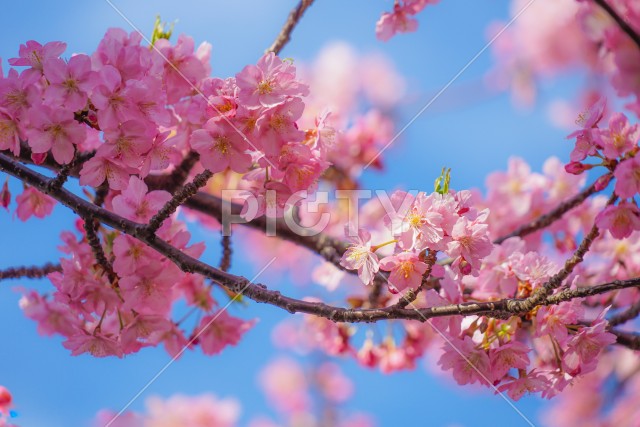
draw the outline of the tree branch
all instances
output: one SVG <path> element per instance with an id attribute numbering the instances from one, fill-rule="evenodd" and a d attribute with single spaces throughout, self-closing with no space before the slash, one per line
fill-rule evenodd
<path id="1" fill-rule="evenodd" d="M 294 9 L 292 9 L 287 19 L 280 32 L 270 47 L 264 53 L 274 52 L 277 56 L 283 48 L 289 41 L 294 28 L 295 28 L 307 8 L 310 7 L 314 0 L 301 0 Z"/>
<path id="2" fill-rule="evenodd" d="M 212 171 L 205 169 L 204 171 L 195 176 L 192 182 L 183 187 L 162 207 L 158 213 L 151 218 L 148 225 L 149 231 L 155 233 L 166 219 L 172 215 L 185 201 L 197 193 L 200 188 L 204 186 L 213 175 Z"/>
<path id="3" fill-rule="evenodd" d="M 510 237 L 523 237 L 548 226 L 563 216 L 567 212 L 580 204 L 590 196 L 597 192 L 596 186 L 596 182 L 595 182 L 576 195 L 562 203 L 549 212 L 539 217 L 533 221 L 518 228 L 512 232 L 504 236 L 502 236 L 494 240 L 493 244 L 500 244 Z"/>
<path id="4" fill-rule="evenodd" d="M 610 330 L 610 332 L 617 336 L 617 344 L 627 347 L 632 350 L 640 350 L 640 334 L 620 331 L 614 330 Z"/>
<path id="5" fill-rule="evenodd" d="M 246 278 L 227 273 L 189 256 L 148 231 L 148 226 L 130 221 L 91 203 L 62 188 L 50 190 L 49 185 L 50 179 L 14 161 L 4 154 L 0 154 L 0 169 L 51 196 L 83 217 L 91 217 L 135 238 L 146 244 L 171 260 L 184 272 L 198 273 L 224 286 L 232 292 L 240 293 L 257 302 L 270 304 L 294 313 L 299 312 L 324 317 L 335 322 L 372 322 L 388 319 L 399 319 L 425 321 L 430 318 L 454 315 L 480 315 L 498 317 L 523 314 L 533 309 L 531 301 L 535 301 L 535 305 L 550 305 L 573 299 L 605 293 L 621 289 L 640 286 L 640 278 L 623 281 L 616 281 L 585 288 L 563 290 L 553 295 L 544 295 L 535 298 L 519 299 L 507 299 L 485 302 L 470 302 L 415 309 L 409 309 L 393 306 L 382 308 L 352 309 L 332 306 L 322 303 L 305 301 L 283 296 L 280 292 L 267 289 L 264 285 L 250 283 Z M 597 233 L 597 229 L 586 237 L 572 258 L 566 263 L 565 268 L 547 283 L 542 289 L 553 290 L 556 283 L 562 283 L 560 277 L 568 275 L 571 266 L 587 251 L 591 241 Z"/>
<path id="6" fill-rule="evenodd" d="M 62 271 L 60 264 L 47 263 L 41 266 L 27 266 L 13 267 L 2 270 L 0 270 L 0 280 L 10 279 L 27 278 L 31 279 L 42 278 L 48 275 L 49 273 Z"/>

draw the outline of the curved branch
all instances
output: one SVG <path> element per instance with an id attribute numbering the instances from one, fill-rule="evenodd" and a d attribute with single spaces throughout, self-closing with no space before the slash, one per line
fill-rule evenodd
<path id="1" fill-rule="evenodd" d="M 500 244 L 510 237 L 523 237 L 548 226 L 563 216 L 567 212 L 580 204 L 590 196 L 600 191 L 596 189 L 596 182 L 595 182 L 576 195 L 562 203 L 549 212 L 539 217 L 533 221 L 520 227 L 508 234 L 500 237 L 494 240 L 493 244 Z"/>
<path id="2" fill-rule="evenodd" d="M 257 302 L 270 304 L 294 313 L 299 312 L 324 317 L 335 322 L 371 322 L 388 319 L 399 319 L 425 321 L 429 318 L 456 315 L 482 315 L 496 317 L 503 317 L 522 314 L 530 310 L 531 301 L 535 301 L 535 305 L 550 305 L 573 299 L 609 292 L 621 289 L 640 286 L 640 278 L 623 281 L 616 281 L 590 287 L 564 290 L 552 295 L 545 295 L 523 299 L 507 299 L 485 302 L 470 302 L 416 309 L 409 309 L 393 306 L 382 308 L 353 309 L 331 306 L 321 303 L 300 300 L 284 296 L 280 292 L 267 289 L 264 285 L 250 283 L 246 278 L 230 274 L 215 268 L 186 254 L 149 232 L 147 225 L 130 221 L 91 203 L 62 188 L 50 190 L 49 179 L 12 160 L 4 154 L 0 154 L 0 169 L 10 174 L 56 199 L 79 215 L 92 217 L 108 225 L 141 241 L 165 256 L 177 265 L 182 271 L 200 274 L 224 286 L 233 292 L 240 293 Z M 586 251 L 579 248 L 560 273 L 550 280 L 542 289 L 553 289 L 550 284 L 555 285 L 564 270 L 570 270 L 569 266 Z M 586 237 L 581 247 L 588 249 L 590 238 Z"/>
<path id="3" fill-rule="evenodd" d="M 270 47 L 264 53 L 274 52 L 277 56 L 283 48 L 289 41 L 293 30 L 308 7 L 310 7 L 314 0 L 301 0 L 294 9 L 292 9 L 285 23 L 280 32 Z"/>

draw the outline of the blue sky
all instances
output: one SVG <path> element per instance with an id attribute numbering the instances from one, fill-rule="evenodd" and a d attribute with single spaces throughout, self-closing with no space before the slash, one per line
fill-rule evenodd
<path id="1" fill-rule="evenodd" d="M 570 93 L 575 85 L 567 80 L 550 85 L 542 94 L 539 107 L 527 112 L 514 109 L 507 94 L 468 96 L 467 87 L 479 87 L 493 61 L 488 51 L 478 58 L 443 95 L 408 128 L 403 137 L 387 151 L 385 175 L 365 174 L 364 183 L 371 188 L 392 189 L 400 186 L 430 190 L 442 166 L 452 167 L 454 188 L 483 187 L 485 175 L 496 169 L 504 169 L 510 155 L 521 155 L 538 171 L 546 158 L 554 154 L 565 160 L 571 147 L 563 131 L 550 126 L 543 106 L 552 99 Z M 43 338 L 37 335 L 35 324 L 23 316 L 17 305 L 19 296 L 12 288 L 19 285 L 48 288 L 48 282 L 0 282 L 0 382 L 13 390 L 21 426 L 47 427 L 82 426 L 101 408 L 120 409 L 170 359 L 163 350 L 150 349 L 122 360 L 70 356 L 57 338 Z M 494 0 L 446 0 L 420 14 L 420 28 L 416 34 L 398 36 L 386 44 L 375 40 L 374 25 L 381 11 L 392 8 L 392 0 L 318 0 L 304 18 L 282 55 L 309 62 L 328 41 L 346 40 L 361 52 L 382 51 L 393 59 L 398 70 L 407 78 L 412 98 L 403 107 L 398 122 L 401 127 L 486 44 L 486 28 L 491 21 L 507 19 L 509 2 Z M 415 371 L 386 376 L 357 367 L 352 361 L 341 363 L 355 383 L 357 392 L 348 408 L 374 414 L 381 426 L 409 424 L 436 426 L 526 425 L 519 415 L 497 395 L 460 388 L 441 377 L 434 377 L 421 366 Z M 214 75 L 226 77 L 255 62 L 275 36 L 295 1 L 121 1 L 112 1 L 140 29 L 149 35 L 156 14 L 169 21 L 177 19 L 176 31 L 192 35 L 197 42 L 206 40 L 213 44 L 212 61 Z M 135 410 L 142 409 L 145 398 L 151 395 L 169 396 L 174 393 L 196 394 L 209 391 L 223 397 L 234 397 L 242 401 L 244 422 L 257 413 L 269 413 L 255 378 L 264 362 L 276 354 L 270 342 L 270 329 L 287 315 L 274 307 L 250 304 L 249 310 L 235 308 L 232 314 L 262 318 L 239 347 L 226 349 L 221 356 L 210 358 L 193 351 L 175 363 L 130 407 Z M 41 42 L 60 40 L 68 42 L 68 52 L 92 52 L 107 28 L 116 26 L 132 30 L 105 0 L 56 2 L 22 0 L 4 5 L 0 56 L 6 69 L 6 59 L 17 55 L 18 46 L 31 38 Z M 49 219 L 24 224 L 1 211 L 0 221 L 0 267 L 56 261 L 60 230 L 71 228 L 73 217 L 60 206 Z M 526 397 L 515 405 L 534 422 L 544 402 Z M 234 273 L 249 275 L 257 269 L 234 257 Z M 205 239 L 217 247 L 216 236 L 196 229 L 194 240 Z M 206 254 L 212 262 L 218 257 L 214 250 Z"/>

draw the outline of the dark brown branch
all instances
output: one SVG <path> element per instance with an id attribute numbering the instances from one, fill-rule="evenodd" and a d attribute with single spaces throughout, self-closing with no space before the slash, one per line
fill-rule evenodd
<path id="1" fill-rule="evenodd" d="M 502 236 L 494 240 L 493 244 L 500 244 L 509 238 L 518 236 L 519 237 L 523 237 L 539 230 L 547 227 L 560 218 L 567 212 L 580 204 L 590 196 L 597 192 L 596 187 L 596 183 L 595 182 L 576 195 L 564 202 L 560 204 L 555 208 L 549 212 L 539 217 L 533 221 L 520 227 L 512 232 L 504 236 Z"/>
<path id="2" fill-rule="evenodd" d="M 92 250 L 97 264 L 107 276 L 111 284 L 115 284 L 117 281 L 117 277 L 113 269 L 111 264 L 107 258 L 102 247 L 102 244 L 98 235 L 97 234 L 97 228 L 99 223 L 91 217 L 83 217 L 84 221 L 84 227 L 86 234 L 87 241 Z"/>
<path id="3" fill-rule="evenodd" d="M 535 290 L 531 296 L 522 301 L 515 302 L 513 309 L 518 312 L 527 312 L 531 310 L 536 306 L 541 304 L 545 299 L 549 295 L 556 289 L 560 287 L 562 283 L 573 271 L 575 267 L 582 262 L 584 257 L 589 250 L 594 240 L 599 236 L 599 228 L 594 224 L 589 232 L 583 239 L 581 243 L 570 258 L 565 263 L 562 269 L 548 280 L 544 285 Z M 608 206 L 612 204 L 617 200 L 617 196 L 613 193 L 606 204 Z"/>
<path id="4" fill-rule="evenodd" d="M 188 199 L 197 193 L 200 188 L 204 186 L 213 174 L 210 170 L 205 170 L 194 177 L 193 181 L 183 187 L 162 207 L 158 213 L 151 218 L 148 227 L 149 233 L 155 233 L 166 219 L 170 216 Z"/>
<path id="5" fill-rule="evenodd" d="M 232 250 L 231 243 L 231 236 L 223 233 L 221 233 L 221 238 L 222 254 L 221 259 L 219 264 L 219 268 L 223 271 L 227 272 L 230 269 L 231 265 Z"/>
<path id="6" fill-rule="evenodd" d="M 184 184 L 190 172 L 198 161 L 199 159 L 199 154 L 191 150 L 184 158 L 180 164 L 174 169 L 170 175 L 164 177 L 163 189 L 172 194 Z"/>
<path id="7" fill-rule="evenodd" d="M 624 346 L 632 350 L 640 350 L 640 334 L 628 332 L 619 331 L 615 330 L 610 330 L 610 332 L 617 336 L 617 344 Z"/>
<path id="8" fill-rule="evenodd" d="M 605 0 L 593 0 L 597 4 L 610 15 L 621 29 L 623 31 L 627 34 L 636 45 L 640 48 L 640 35 L 616 12 L 614 8 L 609 5 Z"/>
<path id="9" fill-rule="evenodd" d="M 293 9 L 291 11 L 283 27 L 273 43 L 265 52 L 274 52 L 277 56 L 283 48 L 289 41 L 293 30 L 308 7 L 312 4 L 314 0 L 300 0 L 297 6 Z"/>
<path id="10" fill-rule="evenodd" d="M 48 275 L 49 273 L 62 271 L 60 264 L 47 263 L 41 266 L 27 266 L 13 267 L 6 269 L 0 271 L 0 280 L 11 279 L 26 278 L 33 279 L 42 278 Z"/>
<path id="11" fill-rule="evenodd" d="M 630 306 L 625 310 L 615 315 L 609 319 L 609 326 L 614 327 L 623 324 L 639 316 L 640 314 L 640 300 Z"/>
<path id="12" fill-rule="evenodd" d="M 284 220 L 278 218 L 275 222 L 275 230 L 276 236 L 309 249 L 317 253 L 326 260 L 343 269 L 339 262 L 343 254 L 348 247 L 348 243 L 332 237 L 323 233 L 303 235 L 296 233 L 289 228 Z M 209 194 L 202 193 L 198 193 L 186 201 L 184 206 L 205 214 L 214 218 L 222 224 L 223 206 L 224 201 L 220 198 Z M 267 219 L 263 216 L 244 223 L 238 223 L 263 231 L 267 229 Z M 230 203 L 230 213 L 234 215 L 239 215 L 242 209 L 241 205 Z"/>
<path id="13" fill-rule="evenodd" d="M 324 317 L 335 322 L 371 322 L 387 319 L 401 319 L 425 321 L 429 318 L 454 315 L 474 315 L 497 316 L 516 315 L 528 312 L 531 298 L 525 299 L 508 299 L 486 302 L 471 302 L 416 309 L 408 309 L 391 306 L 383 308 L 353 309 L 332 306 L 322 303 L 305 301 L 283 296 L 280 292 L 267 289 L 264 285 L 250 283 L 246 278 L 230 274 L 215 268 L 182 252 L 165 241 L 148 232 L 146 225 L 133 222 L 86 201 L 62 188 L 49 191 L 49 179 L 12 160 L 4 154 L 0 154 L 0 169 L 47 194 L 72 210 L 82 217 L 91 217 L 135 238 L 146 244 L 171 260 L 184 272 L 197 273 L 224 286 L 231 292 L 240 293 L 257 302 L 270 304 L 294 313 L 299 312 Z M 620 289 L 640 286 L 640 278 L 624 281 L 617 281 L 585 288 L 564 290 L 554 295 L 545 295 L 538 299 L 536 305 L 558 304 L 562 301 L 605 293 Z M 586 249 L 578 250 L 572 259 L 580 256 L 581 251 L 585 253 L 589 245 L 585 244 Z"/>
<path id="14" fill-rule="evenodd" d="M 403 295 L 403 297 L 395 304 L 400 308 L 404 308 L 408 305 L 414 302 L 419 294 L 429 282 L 429 278 L 431 274 L 432 269 L 436 262 L 437 251 L 429 249 L 426 253 L 424 262 L 427 264 L 427 269 L 423 275 L 422 280 L 419 286 L 416 290 L 411 289 Z"/>

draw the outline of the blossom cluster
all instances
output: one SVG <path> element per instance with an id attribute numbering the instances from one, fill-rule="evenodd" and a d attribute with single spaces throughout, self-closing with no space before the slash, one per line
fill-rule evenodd
<path id="1" fill-rule="evenodd" d="M 581 235 L 587 233 L 606 208 L 601 197 L 589 199 L 566 218 L 559 219 L 544 233 L 540 231 L 524 238 L 513 237 L 494 245 L 490 239 L 504 235 L 578 193 L 585 182 L 585 176 L 568 173 L 559 159 L 550 159 L 544 166 L 545 175 L 533 173 L 521 159 L 511 159 L 509 172 L 497 172 L 487 180 L 488 191 L 485 197 L 474 191 L 419 193 L 396 192 L 390 199 L 391 208 L 364 221 L 368 229 L 347 227 L 346 233 L 351 242 L 341 261 L 342 267 L 357 271 L 361 283 L 370 284 L 376 281 L 386 284 L 392 296 L 381 296 L 382 305 L 402 301 L 409 289 L 427 288 L 408 307 L 429 307 L 467 302 L 529 297 L 561 270 L 563 257 L 573 252 Z M 414 368 L 427 351 L 440 352 L 439 367 L 450 372 L 459 384 L 479 384 L 518 399 L 525 393 L 539 393 L 549 399 L 597 368 L 599 362 L 608 353 L 604 350 L 617 339 L 608 331 L 607 310 L 585 309 L 584 300 L 577 299 L 554 306 L 537 308 L 530 313 L 502 320 L 483 316 L 433 318 L 423 326 L 407 321 L 398 322 L 404 334 L 399 343 L 397 333 L 378 339 L 368 332 L 362 342 L 356 334 L 358 327 L 335 324 L 326 319 L 308 316 L 300 326 L 287 321 L 277 331 L 279 345 L 309 350 L 320 349 L 330 354 L 354 357 L 363 365 L 387 372 Z M 596 241 L 586 263 L 578 267 L 567 282 L 584 284 L 637 277 L 638 263 L 633 255 L 634 239 L 623 250 L 618 236 L 607 233 Z M 638 291 L 632 290 L 616 296 L 615 308 L 624 308 L 638 300 Z M 346 298 L 355 307 L 367 306 L 366 295 Z M 612 268 L 603 267 L 603 259 L 610 263 Z M 384 257 L 376 254 L 386 250 Z M 429 260 L 428 254 L 438 254 Z"/>
<path id="2" fill-rule="evenodd" d="M 413 16 L 420 12 L 429 4 L 434 4 L 439 2 L 439 0 L 395 0 L 393 12 L 384 12 L 376 24 L 376 34 L 377 38 L 384 41 L 388 40 L 398 33 L 404 33 L 417 31 L 418 23 Z"/>
<path id="3" fill-rule="evenodd" d="M 105 238 L 101 248 L 114 272 L 105 271 L 105 266 L 97 263 L 82 220 L 78 220 L 77 227 L 80 237 L 70 231 L 63 232 L 61 251 L 70 257 L 61 259 L 62 272 L 53 272 L 48 276 L 56 289 L 49 297 L 33 291 L 27 292 L 19 302 L 26 315 L 37 322 L 39 332 L 46 335 L 59 334 L 67 338 L 62 344 L 75 355 L 87 353 L 97 357 L 122 356 L 139 351 L 142 347 L 163 345 L 169 354 L 176 357 L 197 343 L 205 354 L 217 354 L 228 345 L 235 345 L 253 324 L 230 315 L 211 297 L 212 285 L 205 283 L 203 276 L 183 272 L 170 260 L 134 238 L 115 231 L 103 231 Z M 171 196 L 165 191 L 149 191 L 141 179 L 132 176 L 127 188 L 107 202 L 107 208 L 127 219 L 145 224 Z M 156 234 L 188 255 L 199 258 L 205 248 L 203 243 L 189 245 L 190 235 L 184 223 L 173 217 L 166 220 Z M 172 321 L 172 308 L 180 298 L 204 315 L 189 333 L 182 320 Z"/>
<path id="4" fill-rule="evenodd" d="M 577 140 L 570 156 L 571 162 L 566 165 L 566 171 L 578 175 L 587 170 L 598 166 L 602 166 L 615 172 L 603 176 L 596 183 L 599 189 L 605 188 L 609 183 L 611 179 L 615 179 L 614 193 L 621 199 L 617 205 L 608 206 L 597 216 L 596 223 L 600 228 L 609 230 L 614 237 L 620 239 L 628 237 L 635 231 L 640 231 L 640 211 L 634 197 L 640 193 L 640 157 L 636 156 L 640 148 L 638 144 L 640 140 L 640 128 L 637 123 L 632 125 L 623 113 L 613 113 L 608 120 L 608 127 L 601 129 L 600 124 L 603 118 L 605 107 L 604 99 L 601 99 L 579 116 L 578 124 L 582 128 L 568 136 Z M 585 163 L 586 158 L 594 159 L 599 162 L 595 164 Z"/>
<path id="5" fill-rule="evenodd" d="M 259 198 L 268 189 L 287 195 L 303 190 L 313 190 L 319 177 L 329 165 L 326 159 L 328 143 L 325 135 L 335 133 L 326 123 L 327 112 L 318 117 L 315 127 L 306 132 L 297 126 L 306 105 L 302 99 L 309 93 L 307 85 L 297 80 L 295 66 L 289 61 L 283 61 L 272 53 L 266 54 L 254 65 L 247 66 L 234 77 L 226 79 L 210 77 L 210 46 L 204 42 L 196 51 L 191 37 L 180 36 L 174 46 L 166 39 L 157 39 L 151 49 L 141 44 L 142 36 L 136 33 L 129 35 L 119 29 L 110 29 L 92 55 L 77 54 L 66 60 L 60 58 L 67 46 L 61 42 L 39 43 L 32 40 L 21 46 L 19 56 L 8 61 L 15 67 L 27 67 L 20 72 L 13 68 L 0 79 L 0 150 L 7 150 L 17 156 L 27 147 L 35 164 L 41 164 L 50 155 L 59 166 L 69 164 L 82 153 L 89 156 L 80 169 L 80 184 L 97 188 L 105 182 L 113 192 L 125 190 L 132 175 L 143 179 L 150 174 L 169 171 L 178 165 L 188 150 L 199 153 L 202 166 L 214 173 L 230 170 L 244 176 Z M 44 216 L 51 210 L 49 199 L 28 194 L 19 199 L 19 217 Z M 8 205 L 8 190 L 3 195 L 3 206 Z"/>
<path id="6" fill-rule="evenodd" d="M 488 210 L 480 211 L 471 205 L 471 193 L 467 191 L 427 194 L 423 192 L 414 195 L 401 191 L 397 191 L 392 194 L 390 201 L 395 209 L 385 217 L 385 223 L 394 237 L 389 243 L 397 245 L 395 253 L 380 260 L 376 254 L 376 250 L 387 243 L 372 246 L 370 233 L 363 228 L 356 232 L 348 226 L 345 233 L 353 242 L 342 256 L 341 265 L 350 270 L 358 270 L 358 275 L 364 284 L 371 284 L 380 269 L 389 272 L 388 287 L 391 292 L 396 293 L 407 288 L 415 288 L 421 284 L 426 271 L 432 269 L 425 263 L 426 251 L 442 252 L 452 258 L 451 268 L 459 275 L 477 274 L 481 260 L 491 252 L 492 244 L 489 239 L 487 220 Z"/>

